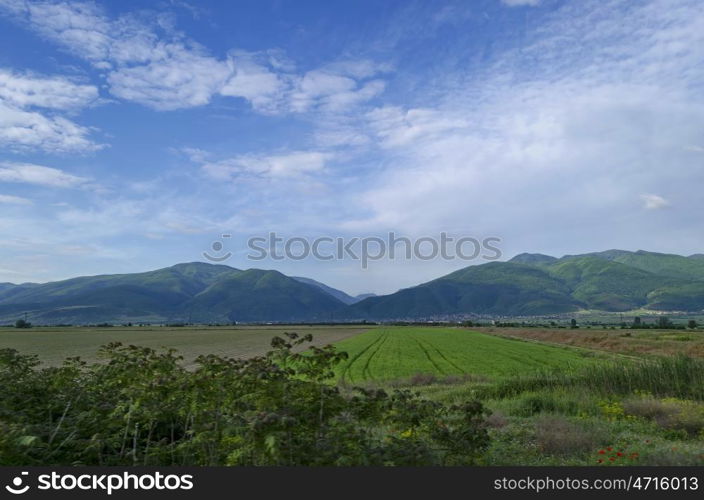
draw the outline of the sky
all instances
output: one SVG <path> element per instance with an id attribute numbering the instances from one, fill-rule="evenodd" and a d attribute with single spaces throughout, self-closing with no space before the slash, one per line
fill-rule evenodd
<path id="1" fill-rule="evenodd" d="M 416 241 L 446 233 L 457 237 L 498 238 L 503 260 L 525 251 L 559 256 L 615 248 L 689 254 L 702 252 L 704 189 L 704 3 L 699 0 L 561 0 L 377 1 L 367 0 L 137 1 L 104 2 L 0 0 L 0 282 L 42 282 L 84 275 L 147 271 L 179 263 L 231 255 L 224 263 L 235 267 L 276 269 L 290 275 L 310 277 L 350 293 L 389 293 L 486 260 L 380 258 L 363 267 L 356 259 L 249 259 L 248 239 L 275 233 L 285 239 L 384 237 L 390 232 Z"/>

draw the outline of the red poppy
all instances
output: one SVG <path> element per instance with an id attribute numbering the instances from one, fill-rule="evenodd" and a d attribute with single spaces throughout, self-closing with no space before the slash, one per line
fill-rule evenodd
<path id="1" fill-rule="evenodd" d="M 611 447 L 607 447 L 608 452 L 609 451 L 613 451 L 613 448 Z"/>
<path id="2" fill-rule="evenodd" d="M 617 456 L 621 457 L 622 455 L 623 457 L 623 453 L 619 452 L 617 452 Z"/>
<path id="3" fill-rule="evenodd" d="M 600 449 L 598 453 L 601 454 L 605 454 L 606 452 L 606 451 L 602 449 L 601 451 Z"/>
<path id="4" fill-rule="evenodd" d="M 615 457 L 611 457 L 608 459 L 612 462 L 615 461 Z"/>

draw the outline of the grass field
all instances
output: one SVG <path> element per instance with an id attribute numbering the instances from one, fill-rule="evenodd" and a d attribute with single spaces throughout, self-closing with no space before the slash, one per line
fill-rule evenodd
<path id="1" fill-rule="evenodd" d="M 605 351 L 634 356 L 649 355 L 685 355 L 693 357 L 704 358 L 704 331 L 698 330 L 661 330 L 601 329 L 591 328 L 567 329 L 545 328 L 510 328 L 484 327 L 477 330 L 493 335 L 497 335 L 502 337 L 537 341 L 550 344 L 557 344 Z"/>
<path id="2" fill-rule="evenodd" d="M 342 380 L 351 383 L 366 381 L 384 381 L 408 378 L 418 374 L 432 374 L 437 376 L 468 375 L 490 377 L 500 377 L 523 374 L 530 371 L 575 368 L 594 361 L 578 350 L 507 339 L 458 328 L 391 327 L 373 330 L 336 343 L 339 350 L 348 352 L 349 360 L 338 369 Z"/>
<path id="3" fill-rule="evenodd" d="M 492 443 L 484 459 L 487 465 L 704 465 L 704 367 L 700 360 L 673 356 L 677 354 L 696 353 L 701 340 L 696 332 L 662 331 L 635 332 L 629 337 L 622 331 L 575 330 L 493 329 L 480 332 L 456 328 L 411 328 L 381 328 L 338 342 L 338 347 L 351 355 L 339 374 L 346 383 L 384 387 L 409 387 L 434 400 L 458 405 L 478 397 L 492 413 L 488 420 Z"/>
<path id="4" fill-rule="evenodd" d="M 94 361 L 99 347 L 112 342 L 120 342 L 127 345 L 132 344 L 158 349 L 164 347 L 177 349 L 189 365 L 197 356 L 211 354 L 239 358 L 260 355 L 270 350 L 271 338 L 293 331 L 303 334 L 312 333 L 315 345 L 322 345 L 337 342 L 367 331 L 370 327 L 350 326 L 316 326 L 206 327 L 202 326 L 186 327 L 155 327 L 69 328 L 35 328 L 27 330 L 7 329 L 0 329 L 0 348 L 13 348 L 24 354 L 36 354 L 42 362 L 51 365 L 59 365 L 68 357 L 78 356 L 87 361 Z"/>
<path id="5" fill-rule="evenodd" d="M 673 357 L 674 353 L 697 356 L 704 341 L 698 332 L 495 328 L 478 331 L 451 327 L 263 326 L 259 327 L 151 327 L 0 329 L 0 349 L 10 347 L 26 354 L 36 354 L 47 365 L 59 365 L 66 357 L 77 356 L 92 362 L 99 347 L 111 342 L 177 349 L 189 366 L 200 353 L 236 357 L 253 357 L 269 350 L 272 337 L 288 332 L 311 333 L 317 346 L 332 343 L 350 356 L 337 370 L 344 391 L 354 384 L 388 390 L 411 388 L 429 399 L 449 404 L 461 404 L 479 397 L 487 409 L 491 444 L 482 461 L 489 465 L 595 465 L 610 461 L 643 465 L 704 465 L 704 367 L 702 359 Z"/>

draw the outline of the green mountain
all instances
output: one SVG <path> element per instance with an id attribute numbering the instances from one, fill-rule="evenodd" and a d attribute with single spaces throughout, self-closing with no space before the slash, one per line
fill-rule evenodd
<path id="1" fill-rule="evenodd" d="M 687 257 L 671 254 L 656 253 L 643 251 L 626 252 L 609 259 L 608 256 L 601 257 L 662 276 L 673 277 L 677 277 L 685 279 L 704 279 L 704 259 L 697 258 L 697 256 Z M 594 255 L 599 257 L 599 253 Z"/>
<path id="2" fill-rule="evenodd" d="M 495 262 L 469 267 L 432 281 L 385 296 L 366 299 L 349 307 L 347 312 L 350 319 L 426 318 L 455 315 L 480 314 L 515 316 L 570 312 L 585 309 L 609 311 L 625 311 L 641 308 L 670 311 L 704 311 L 704 259 L 640 251 L 636 252 L 610 250 L 610 251 L 557 258 L 540 254 L 521 254 L 506 262 Z"/>
<path id="3" fill-rule="evenodd" d="M 426 283 L 384 296 L 372 296 L 359 300 L 314 280 L 287 276 L 277 271 L 253 269 L 241 270 L 223 265 L 188 263 L 143 273 L 82 277 L 44 284 L 0 284 L 0 324 L 12 323 L 26 313 L 32 322 L 42 324 L 70 324 L 145 322 L 282 322 L 432 318 L 475 314 L 501 316 L 522 316 L 566 313 L 581 310 L 625 311 L 641 308 L 664 311 L 704 311 L 704 258 L 698 255 L 688 257 L 641 251 L 610 250 L 558 258 L 540 254 L 521 254 L 506 262 L 494 262 L 468 267 Z"/>
<path id="4" fill-rule="evenodd" d="M 299 282 L 275 271 L 250 270 L 244 271 L 225 266 L 202 263 L 189 263 L 144 273 L 83 277 L 44 284 L 25 284 L 0 288 L 0 323 L 10 323 L 26 312 L 32 322 L 46 324 L 68 323 L 79 324 L 105 322 L 166 322 L 189 321 L 213 322 L 254 321 L 288 321 L 308 319 L 329 320 L 332 314 L 345 305 L 317 287 Z"/>
<path id="5" fill-rule="evenodd" d="M 558 258 L 547 255 L 536 253 L 522 253 L 512 258 L 509 262 L 524 264 L 549 264 L 555 262 Z"/>
<path id="6" fill-rule="evenodd" d="M 310 278 L 302 277 L 293 277 L 293 279 L 303 283 L 315 286 L 326 292 L 345 304 L 350 305 L 369 297 L 376 296 L 376 294 L 370 293 L 361 294 L 356 296 L 352 296 L 342 291 Z"/>
<path id="7" fill-rule="evenodd" d="M 142 273 L 81 277 L 39 285 L 35 284 L 24 284 L 8 290 L 1 297 L 0 304 L 43 303 L 61 303 L 84 294 L 101 293 L 116 287 L 134 287 L 144 289 L 158 295 L 168 303 L 185 299 L 201 291 L 224 274 L 242 272 L 228 266 L 199 263 L 177 264 L 171 267 Z"/>
<path id="8" fill-rule="evenodd" d="M 370 319 L 426 317 L 470 313 L 500 315 L 525 315 L 573 311 L 581 305 L 570 296 L 570 289 L 562 282 L 538 267 L 510 262 L 494 262 L 476 266 L 471 266 L 430 282 L 389 295 L 369 298 L 349 307 L 347 311 L 351 318 L 366 318 Z"/>
<path id="9" fill-rule="evenodd" d="M 345 304 L 349 305 L 358 301 L 353 297 L 342 291 L 331 287 L 324 284 L 313 279 L 304 277 L 292 277 L 297 281 L 307 284 L 312 285 L 317 287 L 336 298 Z"/>
<path id="10" fill-rule="evenodd" d="M 188 304 L 195 321 L 202 321 L 213 315 L 225 318 L 230 321 L 285 321 L 330 320 L 334 318 L 334 313 L 343 307 L 343 303 L 317 286 L 304 283 L 276 271 L 268 271 L 252 269 L 228 276 L 216 282 L 195 296 Z"/>

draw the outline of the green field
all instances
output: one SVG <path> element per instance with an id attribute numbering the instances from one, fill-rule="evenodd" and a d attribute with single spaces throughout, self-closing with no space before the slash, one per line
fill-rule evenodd
<path id="1" fill-rule="evenodd" d="M 338 388 L 325 387 L 337 395 L 377 394 L 373 391 L 353 391 L 350 386 L 383 389 L 386 395 L 405 388 L 448 408 L 478 399 L 485 407 L 490 444 L 480 460 L 485 465 L 596 465 L 604 462 L 604 453 L 613 449 L 620 463 L 647 465 L 703 465 L 704 453 L 704 360 L 679 356 L 638 356 L 642 332 L 545 329 L 496 328 L 482 332 L 450 327 L 313 326 L 268 326 L 190 327 L 33 328 L 28 330 L 0 328 L 0 348 L 14 348 L 24 354 L 36 354 L 45 365 L 58 366 L 68 357 L 79 356 L 88 362 L 95 361 L 99 347 L 112 342 L 176 350 L 186 360 L 173 370 L 173 377 L 199 377 L 192 360 L 204 353 L 245 359 L 269 352 L 272 337 L 291 331 L 313 335 L 315 345 L 333 344 L 350 356 L 336 368 Z M 56 397 L 54 421 L 47 421 L 42 407 L 34 432 L 43 444 L 29 450 L 42 456 L 65 408 L 63 398 L 73 393 L 72 368 L 68 365 L 56 383 L 64 383 L 66 393 L 46 392 L 46 398 Z M 60 371 L 35 371 L 40 383 L 17 387 L 12 397 L 13 383 L 0 384 L 8 395 L 0 400 L 23 405 L 24 398 Z M 156 398 L 155 414 L 142 423 L 146 427 L 155 417 L 171 423 L 172 414 L 161 415 L 162 403 L 161 385 L 138 384 L 130 388 L 146 398 Z M 670 353 L 670 343 L 688 344 L 695 341 L 671 340 L 668 332 L 650 332 L 652 343 L 661 345 L 658 355 Z M 0 455 L 4 446 L 13 446 L 29 435 L 22 425 L 6 436 L 0 434 Z M 75 429 L 92 418 L 95 404 L 85 402 L 80 415 L 69 414 Z M 115 436 L 124 436 L 124 414 L 113 420 Z M 203 424 L 208 428 L 212 414 L 205 410 Z M 144 443 L 143 461 L 147 450 L 161 445 Z M 162 369 L 165 365 L 157 358 L 149 362 Z M 218 387 L 212 394 L 226 394 L 229 389 Z M 97 366 L 86 369 L 86 376 L 96 372 Z M 102 386 L 95 389 L 99 401 L 102 397 Z M 300 410 L 307 413 L 311 405 L 301 404 Z M 206 378 L 207 383 L 218 384 L 220 379 Z M 267 406 L 278 398 L 263 398 Z M 85 440 L 94 434 L 89 425 Z M 390 430 L 372 426 L 373 432 Z M 76 450 L 84 450 L 84 444 L 76 444 Z M 92 377 L 93 385 L 104 379 Z"/>
<path id="2" fill-rule="evenodd" d="M 334 343 L 367 331 L 371 327 L 349 326 L 274 326 L 212 327 L 200 326 L 178 327 L 122 327 L 100 328 L 81 327 L 53 328 L 35 328 L 27 330 L 0 328 L 0 349 L 13 348 L 24 354 L 36 354 L 43 363 L 56 366 L 61 364 L 66 358 L 78 356 L 87 361 L 94 361 L 99 347 L 114 342 L 144 346 L 156 349 L 165 348 L 174 348 L 183 356 L 188 366 L 197 356 L 210 354 L 238 358 L 252 357 L 263 354 L 269 350 L 272 338 L 294 330 L 302 335 L 309 333 L 313 335 L 315 345 Z"/>
<path id="3" fill-rule="evenodd" d="M 349 353 L 349 360 L 338 370 L 343 381 L 351 383 L 403 379 L 418 374 L 431 374 L 440 376 L 455 375 L 476 375 L 492 377 L 501 377 L 522 374 L 536 370 L 576 368 L 592 362 L 578 350 L 496 337 L 464 329 L 444 328 L 393 327 L 373 330 L 336 343 L 339 350 Z"/>

